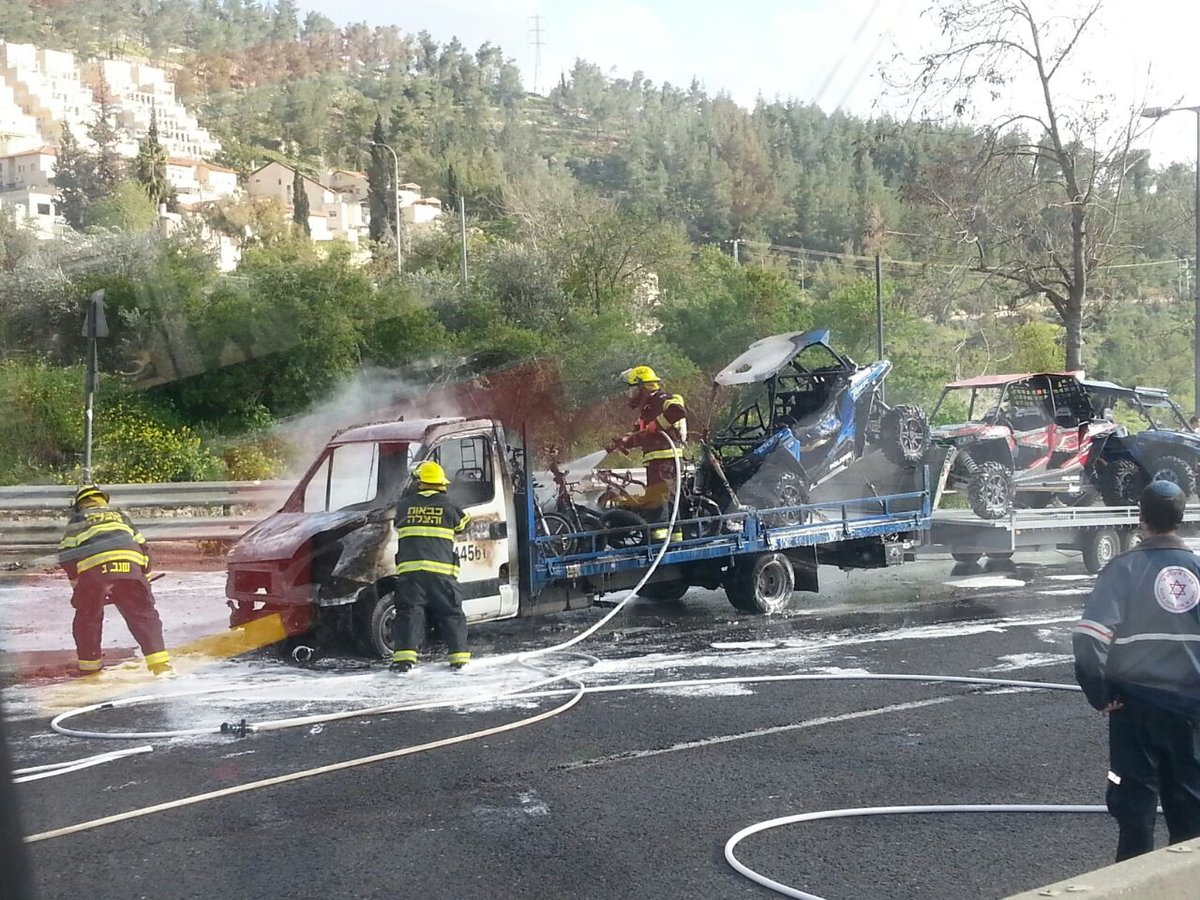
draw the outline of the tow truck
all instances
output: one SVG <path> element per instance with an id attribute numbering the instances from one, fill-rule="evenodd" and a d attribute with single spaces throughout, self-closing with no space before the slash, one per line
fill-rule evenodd
<path id="1" fill-rule="evenodd" d="M 590 529 L 566 535 L 545 529 L 530 458 L 521 439 L 491 418 L 435 418 L 392 421 L 350 428 L 332 437 L 279 510 L 248 531 L 229 552 L 226 590 L 233 629 L 270 615 L 279 617 L 288 636 L 307 636 L 320 644 L 350 635 L 367 656 L 390 656 L 394 599 L 375 584 L 392 570 L 396 543 L 389 502 L 403 486 L 412 467 L 426 458 L 439 462 L 451 477 L 451 496 L 472 515 L 471 525 L 456 543 L 466 617 L 472 624 L 592 606 L 605 595 L 636 586 L 661 550 L 644 527 Z M 877 450 L 822 485 L 800 508 L 755 509 L 738 504 L 717 516 L 682 522 L 683 541 L 672 540 L 651 577 L 655 598 L 678 597 L 691 586 L 723 587 L 734 608 L 751 613 L 776 613 L 786 607 L 794 591 L 818 591 L 818 566 L 833 565 L 845 570 L 901 564 L 925 538 L 945 466 L 931 476 L 929 466 L 896 468 Z"/>

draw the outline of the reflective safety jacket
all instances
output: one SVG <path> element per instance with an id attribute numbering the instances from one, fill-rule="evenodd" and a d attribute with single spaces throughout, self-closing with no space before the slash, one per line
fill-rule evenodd
<path id="1" fill-rule="evenodd" d="M 404 497 L 396 504 L 395 523 L 398 539 L 395 574 L 426 572 L 457 577 L 459 573 L 458 561 L 454 549 L 454 537 L 466 529 L 471 517 L 450 500 L 444 491 L 425 490 Z"/>
<path id="2" fill-rule="evenodd" d="M 636 432 L 628 437 L 625 442 L 630 446 L 639 446 L 643 452 L 643 461 L 648 463 L 657 460 L 681 460 L 683 455 L 683 446 L 687 436 L 686 408 L 682 397 L 677 394 L 669 394 L 660 388 L 648 395 L 640 411 Z M 675 445 L 674 451 L 663 434 L 668 434 Z"/>
<path id="3" fill-rule="evenodd" d="M 88 507 L 73 513 L 58 547 L 58 561 L 73 583 L 80 576 L 89 573 L 115 579 L 142 579 L 151 567 L 145 539 L 126 514 L 120 510 L 104 505 Z"/>
<path id="4" fill-rule="evenodd" d="M 1193 720 L 1200 720 L 1200 560 L 1175 536 L 1152 536 L 1132 550 L 1113 559 L 1099 575 L 1082 617 L 1073 630 L 1076 677 L 1092 707 L 1101 709 L 1114 700 L 1148 704 Z"/>

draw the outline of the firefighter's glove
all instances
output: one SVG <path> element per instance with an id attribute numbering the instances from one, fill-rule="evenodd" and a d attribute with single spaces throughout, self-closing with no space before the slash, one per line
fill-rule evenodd
<path id="1" fill-rule="evenodd" d="M 613 440 L 610 444 L 606 446 L 606 452 L 610 454 L 615 452 L 619 452 L 622 454 L 627 454 L 627 436 L 623 436 Z"/>

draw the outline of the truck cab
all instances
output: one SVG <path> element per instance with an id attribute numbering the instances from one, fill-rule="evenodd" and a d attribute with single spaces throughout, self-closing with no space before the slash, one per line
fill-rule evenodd
<path id="1" fill-rule="evenodd" d="M 472 623 L 518 615 L 517 575 L 518 569 L 513 486 L 506 460 L 502 431 L 489 419 L 437 418 L 364 425 L 337 433 L 324 447 L 280 509 L 247 532 L 229 553 L 226 592 L 231 609 L 230 626 L 238 627 L 265 616 L 279 616 L 288 635 L 299 635 L 314 629 L 330 638 L 330 631 L 352 631 L 365 651 L 383 654 L 391 615 L 369 591 L 376 581 L 393 571 L 397 539 L 389 511 L 407 484 L 412 467 L 426 459 L 440 463 L 451 480 L 449 495 L 473 517 L 469 528 L 456 542 L 466 617 Z"/>

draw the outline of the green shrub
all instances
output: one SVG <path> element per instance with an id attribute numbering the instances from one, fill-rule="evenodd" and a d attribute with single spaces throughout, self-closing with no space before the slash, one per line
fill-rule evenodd
<path id="1" fill-rule="evenodd" d="M 286 470 L 286 461 L 280 445 L 276 440 L 270 438 L 229 448 L 222 455 L 228 479 L 236 481 L 266 480 L 279 477 Z"/>
<path id="2" fill-rule="evenodd" d="M 145 483 L 215 480 L 224 476 L 224 466 L 203 445 L 201 438 L 185 425 L 175 428 L 131 412 L 124 414 L 96 440 L 94 476 L 98 481 L 112 483 Z"/>

